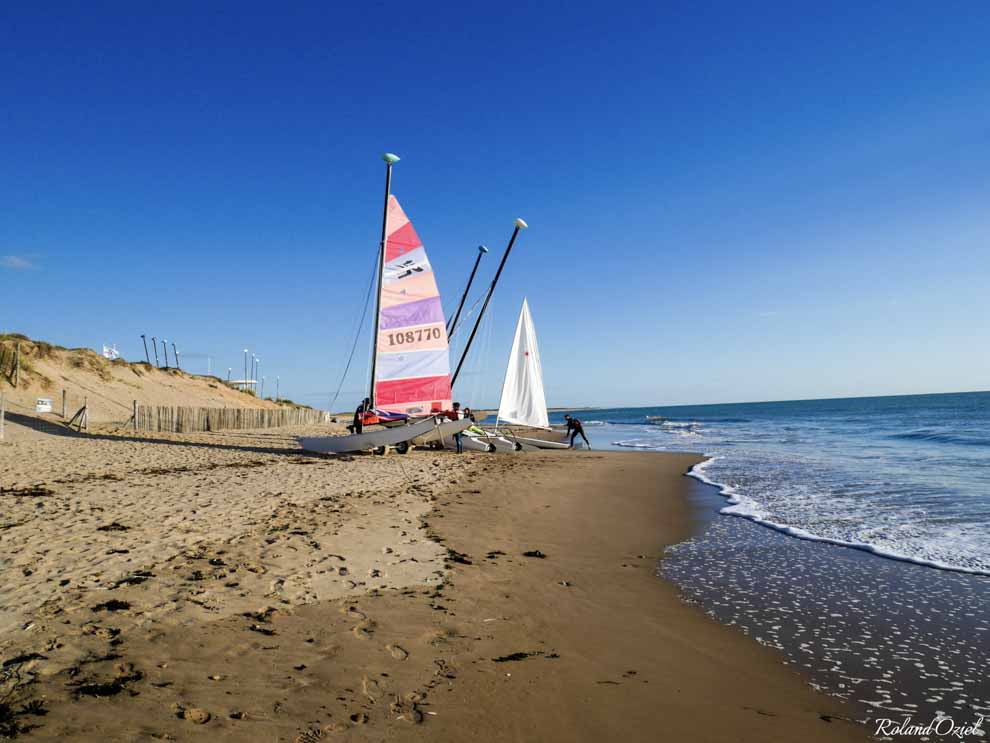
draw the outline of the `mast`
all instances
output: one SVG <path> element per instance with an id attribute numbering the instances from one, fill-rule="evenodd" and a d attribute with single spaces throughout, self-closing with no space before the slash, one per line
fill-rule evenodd
<path id="1" fill-rule="evenodd" d="M 369 398 L 371 403 L 371 408 L 375 407 L 375 393 L 376 373 L 381 302 L 381 296 L 383 277 L 383 271 L 386 248 L 387 232 L 387 223 L 392 165 L 401 159 L 396 155 L 391 153 L 386 153 L 381 157 L 386 163 L 386 173 L 385 192 L 378 266 L 378 274 L 375 311 L 373 317 L 374 330 L 373 337 L 371 374 Z"/>
<path id="2" fill-rule="evenodd" d="M 452 320 L 447 328 L 448 340 L 449 342 L 453 330 L 457 327 L 457 323 L 469 291 L 471 287 L 483 255 L 488 252 L 488 248 L 481 244 L 478 248 L 479 253 L 462 296 L 456 312 Z"/>
<path id="3" fill-rule="evenodd" d="M 501 274 L 516 239 L 521 229 L 528 228 L 528 224 L 521 218 L 517 218 L 514 223 L 515 227 L 488 292 L 485 300 L 458 364 L 451 381 L 451 388 L 454 385 L 475 337 Z"/>

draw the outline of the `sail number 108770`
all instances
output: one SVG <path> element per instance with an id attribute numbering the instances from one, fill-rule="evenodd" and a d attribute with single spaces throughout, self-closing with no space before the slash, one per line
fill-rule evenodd
<path id="1" fill-rule="evenodd" d="M 387 333 L 388 346 L 409 344 L 422 341 L 437 340 L 441 339 L 441 330 L 438 326 L 431 328 L 424 328 L 396 333 Z"/>

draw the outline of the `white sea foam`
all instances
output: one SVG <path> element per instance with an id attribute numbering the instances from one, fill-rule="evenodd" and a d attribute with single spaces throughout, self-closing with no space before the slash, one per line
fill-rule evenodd
<path id="1" fill-rule="evenodd" d="M 818 535 L 800 527 L 779 523 L 767 517 L 756 501 L 740 494 L 733 486 L 718 482 L 708 477 L 704 471 L 720 458 L 712 456 L 697 464 L 687 474 L 708 485 L 715 487 L 728 500 L 729 505 L 719 510 L 721 514 L 745 518 L 761 525 L 801 539 L 847 547 L 868 552 L 887 558 L 940 569 L 977 575 L 990 575 L 990 570 L 979 568 L 970 568 L 936 560 L 931 560 L 905 554 L 868 543 L 845 540 Z"/>
<path id="2" fill-rule="evenodd" d="M 901 419 L 870 425 L 870 417 L 821 418 L 812 416 L 763 419 L 731 416 L 693 420 L 674 420 L 621 423 L 621 414 L 592 434 L 592 443 L 637 450 L 705 451 L 712 457 L 691 473 L 696 479 L 716 487 L 729 502 L 721 511 L 798 538 L 848 547 L 899 561 L 977 575 L 990 575 L 990 497 L 990 468 L 977 447 L 962 447 L 943 438 L 892 437 L 889 431 L 901 428 Z"/>

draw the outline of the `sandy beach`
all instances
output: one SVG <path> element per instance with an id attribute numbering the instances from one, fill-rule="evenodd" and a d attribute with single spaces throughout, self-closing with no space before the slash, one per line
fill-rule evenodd
<path id="1" fill-rule="evenodd" d="M 308 430 L 281 430 L 222 434 L 35 436 L 0 447 L 2 484 L 0 642 L 10 726 L 30 740 L 315 740 L 334 735 L 350 739 L 655 740 L 660 733 L 693 740 L 862 739 L 866 735 L 839 703 L 812 690 L 771 651 L 712 621 L 655 574 L 663 548 L 690 535 L 694 518 L 682 475 L 697 456 L 571 452 L 509 456 L 469 456 L 417 451 L 407 456 L 319 458 L 298 450 L 294 437 Z"/>

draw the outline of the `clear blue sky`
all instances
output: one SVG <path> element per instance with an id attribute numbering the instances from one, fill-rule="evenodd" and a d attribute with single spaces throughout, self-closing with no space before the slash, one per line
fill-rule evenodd
<path id="1" fill-rule="evenodd" d="M 77 347 L 115 342 L 129 359 L 141 359 L 140 333 L 176 339 L 192 371 L 241 366 L 241 348 L 256 350 L 268 379 L 280 374 L 284 395 L 323 406 L 339 380 L 365 290 L 380 230 L 384 150 L 400 153 L 393 187 L 427 246 L 447 305 L 455 304 L 480 241 L 491 246 L 479 289 L 489 280 L 517 215 L 529 221 L 493 303 L 493 320 L 454 395 L 471 404 L 496 403 L 519 304 L 528 295 L 541 342 L 550 404 L 670 404 L 983 389 L 990 387 L 990 6 L 979 2 L 797 3 L 470 3 L 262 4 L 168 3 L 152 10 L 135 3 L 7 4 L 0 10 L 0 140 L 3 152 L 0 185 L 0 328 Z M 363 339 L 338 408 L 362 397 L 369 344 Z"/>

